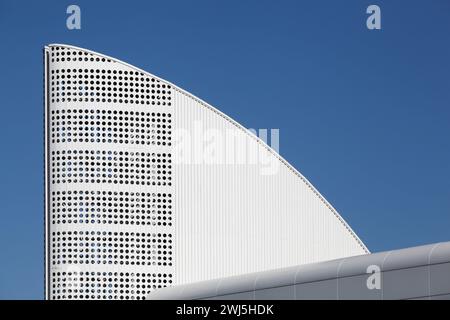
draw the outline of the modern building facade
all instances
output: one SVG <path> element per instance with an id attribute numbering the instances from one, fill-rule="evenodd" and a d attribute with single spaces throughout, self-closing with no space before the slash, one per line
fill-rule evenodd
<path id="1" fill-rule="evenodd" d="M 169 82 L 114 58 L 72 46 L 55 44 L 46 46 L 44 52 L 45 78 L 45 293 L 46 299 L 143 299 L 152 291 L 162 287 L 365 254 L 369 251 L 344 220 L 310 182 L 258 137 L 212 106 Z"/>

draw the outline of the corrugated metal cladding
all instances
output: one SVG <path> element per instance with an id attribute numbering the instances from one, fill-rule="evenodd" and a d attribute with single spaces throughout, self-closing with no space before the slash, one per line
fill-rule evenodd
<path id="1" fill-rule="evenodd" d="M 309 182 L 264 143 L 228 117 L 204 102 L 170 83 L 132 66 L 101 54 L 67 45 L 51 45 L 45 48 L 46 102 L 46 297 L 53 299 L 142 299 L 151 291 L 162 287 L 368 253 L 366 248 L 340 216 Z"/>

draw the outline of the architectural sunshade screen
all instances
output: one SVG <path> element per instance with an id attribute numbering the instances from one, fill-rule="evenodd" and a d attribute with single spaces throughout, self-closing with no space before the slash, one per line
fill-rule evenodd
<path id="1" fill-rule="evenodd" d="M 256 136 L 213 107 L 170 83 L 121 61 L 87 50 L 65 45 L 49 45 L 44 49 L 45 73 L 45 247 L 46 299 L 143 299 L 150 292 L 162 287 L 368 253 L 367 249 L 336 211 L 305 178 Z M 214 156 L 202 149 L 211 137 L 230 137 L 236 145 L 222 153 L 214 148 Z"/>

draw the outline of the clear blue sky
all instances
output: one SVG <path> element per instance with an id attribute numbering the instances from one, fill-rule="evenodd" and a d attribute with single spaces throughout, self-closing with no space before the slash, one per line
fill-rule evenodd
<path id="1" fill-rule="evenodd" d="M 372 251 L 378 251 L 450 240 L 450 0 L 395 1 L 237 1 L 233 0 L 153 1 L 0 1 L 0 86 L 1 90 L 0 143 L 1 147 L 0 168 L 0 298 L 43 299 L 43 82 L 42 49 L 46 43 L 65 43 L 87 48 L 116 57 L 162 77 L 201 97 L 247 127 L 258 128 L 280 128 L 280 153 L 310 180 L 335 207 Z M 368 31 L 365 25 L 366 7 L 377 3 L 382 9 L 382 31 Z M 66 30 L 66 9 L 69 4 L 78 4 L 82 11 L 82 28 L 79 32 Z"/>

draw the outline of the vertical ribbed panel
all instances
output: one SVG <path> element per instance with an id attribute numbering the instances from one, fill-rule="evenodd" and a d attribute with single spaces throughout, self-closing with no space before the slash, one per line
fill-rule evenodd
<path id="1" fill-rule="evenodd" d="M 182 128 L 192 133 L 197 130 L 200 122 L 204 133 L 209 129 L 219 130 L 224 138 L 228 131 L 233 131 L 247 142 L 247 148 L 279 162 L 278 170 L 273 174 L 263 174 L 263 165 L 250 163 L 230 165 L 224 164 L 174 164 L 175 181 L 176 239 L 176 283 L 184 283 L 234 275 L 338 258 L 366 253 L 365 248 L 338 215 L 307 181 L 295 172 L 263 144 L 234 123 L 202 102 L 178 90 L 174 94 L 174 110 L 175 128 Z"/>

